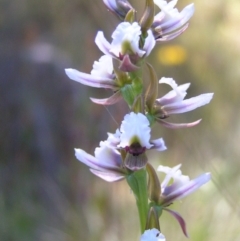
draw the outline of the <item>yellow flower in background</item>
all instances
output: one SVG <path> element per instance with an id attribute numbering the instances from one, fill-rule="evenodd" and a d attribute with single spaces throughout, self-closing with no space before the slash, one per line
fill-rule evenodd
<path id="1" fill-rule="evenodd" d="M 187 57 L 187 53 L 185 49 L 182 47 L 178 45 L 167 45 L 169 46 L 165 46 L 158 49 L 157 56 L 158 61 L 165 65 L 179 65 L 185 62 Z"/>

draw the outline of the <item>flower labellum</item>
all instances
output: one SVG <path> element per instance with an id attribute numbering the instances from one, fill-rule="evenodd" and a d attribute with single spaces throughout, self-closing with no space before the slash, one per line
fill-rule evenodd
<path id="1" fill-rule="evenodd" d="M 140 113 L 131 112 L 130 114 L 125 115 L 125 116 L 120 128 L 120 135 L 119 139 L 120 141 L 118 145 L 119 148 L 123 148 L 127 153 L 125 160 L 125 166 L 131 170 L 138 170 L 142 168 L 146 165 L 147 161 L 147 157 L 145 153 L 146 149 L 157 149 L 158 151 L 162 151 L 166 149 L 164 142 L 161 138 L 156 140 L 150 141 L 150 136 L 151 138 L 150 131 L 151 131 L 150 124 L 146 116 Z"/>

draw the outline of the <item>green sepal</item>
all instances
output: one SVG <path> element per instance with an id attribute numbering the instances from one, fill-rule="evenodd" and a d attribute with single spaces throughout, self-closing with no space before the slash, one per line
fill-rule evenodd
<path id="1" fill-rule="evenodd" d="M 130 84 L 128 84 L 126 85 L 121 88 L 121 92 L 124 99 L 130 107 L 131 107 L 135 99 L 136 95 L 134 92 L 134 89 L 132 85 Z"/>
<path id="2" fill-rule="evenodd" d="M 152 113 L 154 108 L 155 102 L 157 98 L 158 94 L 158 81 L 157 76 L 152 66 L 148 63 L 146 63 L 146 65 L 148 69 L 149 75 L 148 74 L 149 83 L 148 87 L 146 91 L 145 97 L 146 101 L 146 105 L 148 110 L 148 112 Z"/>
<path id="3" fill-rule="evenodd" d="M 151 207 L 155 207 L 154 208 L 156 211 L 159 219 L 162 214 L 163 208 L 163 207 L 159 205 L 154 202 L 150 202 L 149 205 L 149 210 Z"/>
<path id="4" fill-rule="evenodd" d="M 145 228 L 146 230 L 155 228 L 159 230 L 160 230 L 159 218 L 157 210 L 155 206 L 151 206 L 153 207 L 150 207 L 148 214 L 148 216 L 146 226 Z"/>
<path id="5" fill-rule="evenodd" d="M 134 9 L 130 9 L 132 10 L 129 10 L 125 17 L 124 21 L 126 22 L 133 23 L 135 20 L 136 22 L 136 10 Z"/>
<path id="6" fill-rule="evenodd" d="M 130 107 L 134 104 L 136 98 L 142 93 L 143 87 L 142 82 L 140 80 L 132 79 L 131 77 L 132 82 L 131 84 L 127 84 L 122 87 L 121 90 L 122 95 L 124 99 Z"/>
<path id="7" fill-rule="evenodd" d="M 159 202 L 159 200 L 161 193 L 161 187 L 160 182 L 155 170 L 152 166 L 151 164 L 147 163 L 146 168 L 148 175 L 148 194 L 149 200 L 154 202 L 157 203 Z"/>
<path id="8" fill-rule="evenodd" d="M 126 179 L 130 187 L 133 192 L 135 197 L 139 215 L 140 221 L 141 232 L 143 233 L 145 229 L 146 225 L 146 222 L 148 214 L 148 203 L 147 184 L 147 176 L 145 168 L 142 169 L 135 172 L 134 172 L 128 176 L 127 177 Z"/>
<path id="9" fill-rule="evenodd" d="M 142 95 L 139 95 L 134 101 L 133 105 L 131 107 L 131 111 L 137 113 L 144 113 L 144 111 L 142 107 L 143 105 Z"/>
<path id="10" fill-rule="evenodd" d="M 155 118 L 156 120 L 155 115 L 150 114 L 152 113 L 147 113 L 146 116 L 150 124 L 151 127 L 155 122 Z"/>
<path id="11" fill-rule="evenodd" d="M 148 36 L 146 36 L 148 29 L 150 29 L 152 25 L 154 18 L 155 13 L 154 8 L 154 1 L 152 0 L 146 0 L 146 3 L 144 12 L 142 17 L 141 18 L 139 24 L 140 22 L 143 37 L 145 38 Z"/>
<path id="12" fill-rule="evenodd" d="M 119 65 L 121 64 L 119 60 L 113 58 L 113 65 L 114 73 L 116 76 L 116 81 L 119 87 L 120 86 L 124 86 L 124 85 L 129 83 L 130 85 L 131 81 L 127 73 L 122 71 L 119 69 Z"/>

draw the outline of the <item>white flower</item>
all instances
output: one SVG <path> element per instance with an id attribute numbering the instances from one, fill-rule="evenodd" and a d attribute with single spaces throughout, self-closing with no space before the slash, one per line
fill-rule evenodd
<path id="1" fill-rule="evenodd" d="M 147 159 L 144 154 L 147 149 L 154 149 L 161 151 L 167 149 L 162 138 L 150 141 L 150 130 L 148 119 L 143 114 L 139 113 L 132 113 L 126 115 L 120 127 L 114 134 L 108 132 L 108 136 L 107 140 L 100 142 L 100 147 L 95 148 L 95 155 L 93 156 L 87 153 L 81 149 L 75 149 L 75 154 L 77 159 L 88 166 L 89 166 L 91 172 L 94 174 L 107 181 L 112 182 L 120 180 L 124 178 L 130 170 L 134 171 L 142 168 L 146 165 Z M 123 161 L 120 151 L 125 151 L 126 157 Z"/>
<path id="2" fill-rule="evenodd" d="M 153 32 L 154 30 L 155 39 L 158 41 L 165 41 L 170 40 L 176 37 L 182 33 L 188 26 L 188 22 L 189 20 L 192 16 L 194 12 L 194 4 L 191 4 L 187 6 L 180 12 L 175 8 L 174 8 L 177 2 L 177 0 L 173 0 L 169 2 L 168 2 L 164 0 L 154 0 L 154 3 L 159 7 L 161 11 L 154 17 L 154 21 L 152 26 Z"/>
<path id="3" fill-rule="evenodd" d="M 183 84 L 178 86 L 175 81 L 171 78 L 166 78 L 164 77 L 160 79 L 159 83 L 162 84 L 167 84 L 171 86 L 173 90 L 172 90 L 162 97 L 156 100 L 156 104 L 160 109 L 161 110 L 158 118 L 156 120 L 167 127 L 172 128 L 190 127 L 198 124 L 201 120 L 198 120 L 194 122 L 190 123 L 177 124 L 169 123 L 165 121 L 162 120 L 170 116 L 168 115 L 183 113 L 191 111 L 197 108 L 205 105 L 209 103 L 213 97 L 213 93 L 202 94 L 198 96 L 190 98 L 191 99 L 184 99 L 187 93 L 186 90 L 190 87 L 190 83 Z"/>
<path id="4" fill-rule="evenodd" d="M 91 74 L 87 74 L 74 69 L 68 68 L 70 69 L 65 69 L 65 71 L 68 77 L 73 80 L 85 85 L 97 88 L 107 88 L 115 90 L 117 89 L 117 85 L 115 81 L 114 82 L 115 77 L 113 73 L 113 68 L 112 59 L 110 56 L 104 55 L 99 60 L 94 62 L 93 67 Z"/>
<path id="5" fill-rule="evenodd" d="M 160 231 L 155 228 L 147 230 L 145 230 L 145 231 L 142 235 L 140 241 L 164 241 L 166 240 L 164 236 Z"/>
<path id="6" fill-rule="evenodd" d="M 145 41 L 145 46 L 144 44 L 143 49 L 139 48 L 139 42 L 141 33 L 141 29 L 140 25 L 136 22 L 131 23 L 127 22 L 121 22 L 117 27 L 115 31 L 113 32 L 112 36 L 113 42 L 112 40 L 111 45 L 105 38 L 102 31 L 98 31 L 95 41 L 97 45 L 102 52 L 107 55 L 111 55 L 113 57 L 120 58 L 118 57 L 127 53 L 124 51 L 130 51 L 130 54 L 135 54 L 140 57 L 141 57 L 145 54 L 150 52 L 146 47 L 148 42 L 151 41 L 155 43 L 155 42 L 154 38 L 150 29 L 148 32 L 148 36 Z M 129 48 L 127 49 L 126 50 L 124 45 L 127 43 L 129 44 Z M 153 45 L 152 48 L 154 47 Z"/>
<path id="7" fill-rule="evenodd" d="M 165 178 L 164 179 L 161 184 L 161 188 L 162 192 L 161 197 L 161 205 L 166 206 L 167 206 L 173 202 L 173 201 L 178 200 L 190 194 L 198 189 L 203 185 L 208 182 L 211 178 L 211 177 L 210 173 L 205 173 L 196 178 L 192 180 L 187 176 L 183 175 L 182 174 L 181 169 L 180 171 L 181 164 L 178 165 L 172 168 L 164 166 L 159 166 L 157 170 L 166 174 Z M 170 185 L 168 184 L 171 183 Z"/>
<path id="8" fill-rule="evenodd" d="M 114 91 L 113 95 L 105 99 L 102 99 L 90 98 L 93 102 L 98 104 L 105 105 L 111 105 L 117 102 L 121 99 L 121 95 L 119 81 L 118 82 L 114 73 L 113 75 L 113 65 L 111 56 L 107 55 L 103 55 L 99 60 L 94 62 L 93 67 L 91 74 L 84 73 L 74 69 L 69 68 L 64 70 L 66 71 L 65 72 L 69 78 L 82 84 L 88 86 L 98 88 L 112 89 Z"/>
<path id="9" fill-rule="evenodd" d="M 175 217 L 178 222 L 179 223 L 182 230 L 186 237 L 188 237 L 186 226 L 186 224 L 183 218 L 177 212 L 170 209 L 167 207 L 175 201 L 180 199 L 190 194 L 198 189 L 203 185 L 207 183 L 211 178 L 211 174 L 209 173 L 205 173 L 196 178 L 192 180 L 190 180 L 188 176 L 182 175 L 182 173 L 180 169 L 181 165 L 181 164 L 172 168 L 164 166 L 160 166 L 158 167 L 158 171 L 165 173 L 166 175 L 164 179 L 161 184 L 161 193 L 158 205 L 161 206 L 163 210 L 167 211 L 168 212 Z"/>
<path id="10" fill-rule="evenodd" d="M 122 149 L 126 151 L 127 155 L 124 161 L 126 167 L 131 170 L 137 170 L 143 168 L 147 162 L 147 158 L 144 152 L 148 149 L 155 149 L 158 151 L 164 151 L 166 148 L 165 144 L 162 138 L 154 140 L 150 140 L 151 135 L 150 134 L 151 131 L 150 124 L 146 116 L 140 113 L 131 112 L 125 116 L 120 127 L 119 134 L 119 142 L 117 147 Z"/>
<path id="11" fill-rule="evenodd" d="M 147 34 L 149 34 L 145 40 L 144 45 L 141 49 L 139 44 L 141 33 L 141 26 L 136 22 L 131 23 L 127 22 L 123 22 L 118 25 L 116 29 L 112 35 L 112 42 L 110 43 L 106 40 L 102 31 L 98 31 L 95 41 L 100 50 L 106 55 L 109 55 L 120 60 L 122 62 L 119 68 L 124 71 L 129 72 L 134 71 L 138 68 L 137 64 L 138 60 L 149 55 L 151 51 L 155 45 L 155 39 L 153 35 L 151 30 L 148 30 Z"/>
<path id="12" fill-rule="evenodd" d="M 109 146 L 107 141 L 103 142 L 100 142 L 100 147 L 96 148 L 95 151 L 95 156 L 93 156 L 85 152 L 84 150 L 80 149 L 75 149 L 75 154 L 77 159 L 83 163 L 87 165 L 92 173 L 106 181 L 111 182 L 117 181 L 122 179 L 125 177 L 126 171 L 122 166 L 122 161 L 121 154 L 115 149 Z"/>

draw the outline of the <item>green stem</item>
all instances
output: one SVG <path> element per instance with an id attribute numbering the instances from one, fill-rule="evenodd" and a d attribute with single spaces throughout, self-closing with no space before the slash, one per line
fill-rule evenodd
<path id="1" fill-rule="evenodd" d="M 142 234 L 145 230 L 147 217 L 148 215 L 148 202 L 147 183 L 147 176 L 145 168 L 140 170 L 133 173 L 127 177 L 127 181 L 133 192 L 135 196 L 139 215 L 141 231 Z"/>

